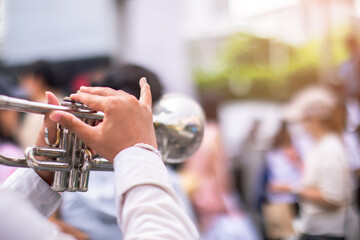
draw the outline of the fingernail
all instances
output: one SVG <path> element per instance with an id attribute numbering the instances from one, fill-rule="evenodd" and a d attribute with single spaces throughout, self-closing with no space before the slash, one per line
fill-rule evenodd
<path id="1" fill-rule="evenodd" d="M 146 78 L 144 77 L 143 76 L 140 80 L 140 85 L 146 84 L 147 82 Z"/>
<path id="2" fill-rule="evenodd" d="M 50 115 L 50 119 L 55 122 L 59 122 L 61 118 L 61 114 L 55 113 L 51 113 Z"/>
<path id="3" fill-rule="evenodd" d="M 84 89 L 88 88 L 86 86 L 82 86 L 81 85 L 80 90 L 77 91 L 79 91 L 83 89 Z"/>
<path id="4" fill-rule="evenodd" d="M 50 101 L 50 97 L 49 97 L 51 93 L 50 91 L 45 91 L 47 102 L 47 103 L 51 103 L 48 101 Z"/>

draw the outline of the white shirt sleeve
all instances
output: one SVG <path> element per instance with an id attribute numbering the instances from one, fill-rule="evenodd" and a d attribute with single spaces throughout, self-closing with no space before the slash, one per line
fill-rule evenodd
<path id="1" fill-rule="evenodd" d="M 47 217 L 51 216 L 54 211 L 58 208 L 61 199 L 61 195 L 57 192 L 53 191 L 50 187 L 33 169 L 27 168 L 18 168 L 0 187 L 0 189 L 5 189 L 9 191 L 16 192 L 22 195 L 26 199 L 43 215 Z"/>
<path id="2" fill-rule="evenodd" d="M 56 226 L 48 221 L 46 217 L 50 216 L 58 206 L 61 198 L 60 194 L 51 190 L 49 185 L 40 178 L 33 169 L 17 169 L 0 187 L 0 239 L 16 240 L 20 239 L 35 240 L 44 240 L 73 239 L 71 236 L 63 234 Z"/>
<path id="3" fill-rule="evenodd" d="M 180 202 L 171 185 L 169 177 L 165 166 L 161 159 L 154 153 L 148 150 L 136 147 L 132 147 L 122 151 L 116 156 L 114 161 L 115 177 L 115 188 L 118 210 L 118 221 L 123 233 L 124 239 L 177 239 L 181 240 L 186 239 L 190 240 L 199 238 L 199 235 L 194 225 L 181 206 Z"/>

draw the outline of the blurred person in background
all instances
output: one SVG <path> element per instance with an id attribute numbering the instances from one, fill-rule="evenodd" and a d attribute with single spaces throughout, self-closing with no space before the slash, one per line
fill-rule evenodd
<path id="1" fill-rule="evenodd" d="M 43 61 L 37 61 L 24 68 L 20 73 L 19 78 L 21 86 L 26 92 L 30 101 L 46 103 L 46 96 L 45 92 L 50 91 L 55 93 L 57 97 L 62 96 L 62 92 L 59 88 L 59 83 L 55 72 L 52 66 L 49 62 Z M 18 139 L 21 146 L 24 149 L 34 144 L 37 138 L 37 134 L 40 130 L 44 116 L 36 114 L 26 113 L 20 128 L 19 133 Z"/>
<path id="2" fill-rule="evenodd" d="M 23 158 L 24 156 L 24 152 L 19 146 L 16 139 L 17 134 L 19 125 L 19 113 L 15 111 L 7 110 L 0 110 L 0 154 L 10 157 L 14 157 Z M 24 94 L 14 88 L 14 87 L 7 83 L 7 81 L 1 80 L 0 83 L 0 95 L 5 95 L 11 97 L 22 98 Z M 0 185 L 17 169 L 15 167 L 11 167 L 3 165 L 0 165 Z"/>
<path id="3" fill-rule="evenodd" d="M 138 98 L 139 98 L 140 94 L 139 90 L 140 88 L 138 82 L 141 77 L 145 77 L 150 85 L 151 87 L 153 102 L 154 104 L 163 94 L 163 87 L 158 77 L 155 73 L 148 69 L 142 66 L 134 64 L 124 64 L 119 67 L 110 69 L 105 76 L 102 82 L 92 82 L 92 86 L 109 87 L 113 89 L 119 89 L 124 91 Z"/>
<path id="4" fill-rule="evenodd" d="M 273 140 L 271 149 L 267 152 L 266 157 L 266 161 L 268 172 L 268 184 L 272 185 L 276 183 L 299 184 L 298 183 L 300 179 L 303 166 L 302 167 L 302 162 L 296 148 L 294 147 L 288 128 L 287 123 L 283 121 L 280 127 Z M 267 198 L 270 202 L 283 203 L 295 203 L 297 202 L 295 194 L 275 194 L 271 192 L 267 192 Z"/>
<path id="5" fill-rule="evenodd" d="M 100 63 L 89 70 L 80 73 L 74 76 L 71 80 L 69 86 L 70 84 L 70 91 L 71 93 L 75 92 L 79 90 L 81 86 L 100 86 L 103 81 L 105 76 L 108 72 L 109 68 L 110 67 L 108 63 Z"/>
<path id="6" fill-rule="evenodd" d="M 340 68 L 340 80 L 342 80 L 344 93 L 346 98 L 352 98 L 358 101 L 360 100 L 360 48 L 358 40 L 355 35 L 349 35 L 346 41 L 346 45 L 349 55 L 349 59 L 345 62 L 344 62 Z"/>
<path id="7" fill-rule="evenodd" d="M 250 125 L 250 128 L 244 140 L 239 148 L 239 153 L 235 160 L 234 169 L 235 173 L 236 189 L 240 194 L 242 202 L 241 203 L 255 224 L 259 232 L 262 230 L 261 223 L 262 225 L 260 210 L 260 206 L 263 194 L 263 184 L 264 182 L 263 175 L 265 167 L 265 153 L 264 139 L 261 138 L 260 131 L 262 124 L 261 120 L 257 119 L 253 119 Z"/>
<path id="8" fill-rule="evenodd" d="M 251 222 L 244 212 L 240 208 L 237 203 L 237 197 L 232 185 L 232 178 L 229 170 L 231 167 L 226 159 L 225 153 L 222 144 L 220 129 L 213 116 L 209 116 L 209 112 L 213 113 L 217 111 L 208 111 L 212 108 L 216 108 L 216 104 L 210 103 L 206 103 L 212 107 L 204 107 L 207 114 L 208 123 L 206 124 L 204 137 L 200 147 L 197 152 L 186 161 L 180 172 L 184 188 L 188 194 L 194 207 L 202 240 L 239 239 L 245 239 L 252 240 L 259 239 L 258 235 Z"/>
<path id="9" fill-rule="evenodd" d="M 298 208 L 296 195 L 292 193 L 275 193 L 269 190 L 273 184 L 282 184 L 297 185 L 300 181 L 302 169 L 302 162 L 296 148 L 294 146 L 288 128 L 288 124 L 284 121 L 282 121 L 278 131 L 273 140 L 272 145 L 266 155 L 266 173 L 267 175 L 266 194 L 265 198 L 268 206 L 282 208 L 278 211 L 285 209 L 289 213 L 289 217 L 283 217 L 278 227 L 283 227 L 286 229 L 291 229 L 292 222 L 296 216 L 294 215 Z M 293 231 L 285 231 L 282 229 L 280 234 L 276 234 L 278 240 L 279 236 L 283 239 L 295 234 Z M 274 232 L 274 229 L 268 229 L 276 227 L 273 225 L 264 227 L 268 230 L 267 235 L 268 238 L 273 239 L 270 232 Z M 265 216 L 270 220 L 273 216 Z M 264 210 L 262 214 L 266 214 Z M 266 220 L 264 224 L 267 224 Z M 290 226 L 287 228 L 284 226 Z"/>
<path id="10" fill-rule="evenodd" d="M 348 123 L 347 119 L 348 113 L 346 108 L 345 103 L 340 101 L 337 106 L 338 110 L 338 114 L 333 117 L 336 118 L 342 128 L 342 136 L 348 155 L 348 160 L 349 168 L 351 172 L 352 180 L 352 194 L 351 205 L 349 206 L 347 220 L 347 240 L 355 240 L 360 239 L 360 233 L 359 229 L 360 223 L 359 212 L 357 206 L 357 201 L 359 192 L 360 168 L 360 144 L 355 131 L 349 131 L 347 124 Z"/>
<path id="11" fill-rule="evenodd" d="M 352 240 L 356 240 L 360 238 L 359 225 L 359 212 L 355 205 L 358 204 L 359 194 L 360 164 L 360 149 L 359 140 L 356 131 L 349 131 L 348 111 L 343 100 L 345 100 L 336 92 L 339 100 L 336 106 L 336 113 L 334 116 L 334 121 L 338 122 L 339 130 L 339 134 L 342 138 L 342 140 L 346 149 L 348 158 L 347 159 L 352 178 L 353 192 L 353 198 L 347 212 L 346 235 L 347 239 Z M 297 124 L 292 124 L 291 129 L 296 131 L 291 131 L 297 149 L 301 149 L 301 157 L 304 158 L 311 149 L 311 146 L 315 145 L 315 140 L 311 137 L 309 133 L 304 132 L 304 128 Z"/>
<path id="12" fill-rule="evenodd" d="M 49 219 L 59 226 L 63 232 L 73 235 L 78 240 L 87 239 L 103 239 L 114 240 L 122 239 L 122 234 L 117 222 L 115 207 L 114 176 L 114 172 L 110 171 L 96 171 L 91 173 L 89 181 L 89 189 L 86 193 L 76 192 L 64 192 L 61 205 L 57 212 Z M 144 67 L 132 64 L 125 64 L 116 68 L 110 69 L 106 75 L 102 83 L 96 84 L 105 87 L 122 90 L 138 98 L 140 97 L 140 87 L 138 83 L 141 77 L 146 77 L 148 83 L 151 87 L 153 104 L 163 95 L 163 88 L 157 75 Z M 186 208 L 188 215 L 192 216 L 192 210 L 189 203 L 186 204 L 187 199 L 180 187 L 179 181 L 176 174 L 168 169 L 172 184 Z"/>
<path id="13" fill-rule="evenodd" d="M 339 78 L 342 91 L 340 94 L 342 99 L 345 99 L 346 107 L 349 112 L 349 116 L 347 120 L 349 123 L 349 127 L 353 129 L 360 123 L 360 48 L 359 44 L 358 39 L 355 34 L 350 34 L 347 38 L 345 44 L 349 54 L 348 60 L 343 63 L 340 67 L 339 72 Z"/>
<path id="14" fill-rule="evenodd" d="M 256 183 L 259 183 L 259 179 L 257 177 L 259 176 L 258 172 L 261 168 L 259 165 L 262 160 L 263 156 L 258 147 L 259 142 L 258 139 L 259 130 L 261 126 L 261 121 L 258 119 L 254 119 L 251 124 L 251 126 L 241 146 L 239 151 L 238 158 L 235 163 L 236 171 L 235 177 L 237 182 L 237 189 L 241 196 L 244 201 L 244 204 L 247 209 L 256 209 L 259 191 L 256 191 L 260 185 L 255 187 Z"/>
<path id="15" fill-rule="evenodd" d="M 314 141 L 313 147 L 307 154 L 304 159 L 304 167 L 302 179 L 300 185 L 278 184 L 271 185 L 270 188 L 273 193 L 296 193 L 300 199 L 302 230 L 301 240 L 334 239 L 345 239 L 346 233 L 347 217 L 347 213 L 351 199 L 352 188 L 351 175 L 348 162 L 348 154 L 342 137 L 343 131 L 342 124 L 339 118 L 333 117 L 339 115 L 337 99 L 333 93 L 322 87 L 313 87 L 303 91 L 295 97 L 293 102 L 290 104 L 286 114 L 288 119 L 295 121 L 301 121 L 305 129 L 312 137 Z"/>
<path id="16" fill-rule="evenodd" d="M 357 207 L 358 217 L 359 215 L 359 222 L 360 220 L 360 169 L 358 169 L 356 170 L 357 182 L 356 199 L 355 199 Z M 357 141 L 360 142 L 360 125 L 358 125 L 354 132 Z M 355 151 L 359 153 L 359 157 L 360 155 L 360 148 L 359 146 Z M 360 161 L 360 157 L 359 158 Z"/>

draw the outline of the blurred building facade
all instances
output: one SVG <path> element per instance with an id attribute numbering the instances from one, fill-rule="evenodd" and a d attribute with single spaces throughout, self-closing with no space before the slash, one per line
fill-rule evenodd
<path id="1" fill-rule="evenodd" d="M 183 32 L 191 47 L 191 65 L 202 66 L 212 63 L 217 54 L 223 40 L 237 32 L 244 32 L 258 36 L 271 38 L 291 44 L 300 45 L 313 38 L 319 38 L 329 34 L 330 28 L 351 23 L 358 26 L 357 14 L 360 7 L 358 0 L 294 0 L 284 1 L 278 0 L 264 1 L 258 0 L 254 1 L 236 0 L 211 0 L 207 1 L 201 0 L 194 1 L 186 0 L 185 9 L 183 17 L 184 21 Z"/>
<path id="2" fill-rule="evenodd" d="M 191 70 L 192 66 L 212 64 L 219 47 L 219 42 L 237 32 L 245 32 L 256 35 L 269 37 L 292 44 L 300 44 L 313 37 L 322 36 L 332 26 L 343 23 L 355 18 L 359 1 L 355 0 L 273 0 L 269 1 L 221 0 L 100 0 L 58 1 L 34 0 L 25 2 L 18 0 L 0 0 L 0 45 L 1 61 L 6 65 L 14 66 L 28 63 L 35 60 L 42 59 L 53 61 L 67 61 L 97 57 L 108 57 L 113 63 L 124 62 L 132 62 L 141 64 L 154 70 L 165 82 L 167 91 L 178 91 L 194 94 L 191 82 Z"/>
<path id="3" fill-rule="evenodd" d="M 116 2 L 109 0 L 94 0 L 88 1 L 84 0 L 76 1 L 54 1 L 50 2 L 41 0 L 34 0 L 25 2 L 17 0 L 2 0 L 3 13 L 3 33 L 2 61 L 8 65 L 15 65 L 22 64 L 41 59 L 46 59 L 52 61 L 59 61 L 71 59 L 75 59 L 112 54 L 115 47 L 116 18 Z"/>
<path id="4" fill-rule="evenodd" d="M 194 90 L 191 81 L 191 77 L 184 50 L 185 46 L 179 31 L 179 15 L 181 0 L 168 1 L 164 0 L 102 0 L 58 1 L 34 0 L 25 2 L 17 0 L 2 0 L 0 6 L 1 15 L 0 32 L 1 60 L 5 66 L 15 66 L 25 65 L 33 61 L 41 59 L 57 62 L 67 62 L 98 58 L 108 58 L 113 65 L 123 62 L 129 62 L 142 65 L 155 71 L 164 82 L 167 91 L 178 91 L 193 94 Z"/>

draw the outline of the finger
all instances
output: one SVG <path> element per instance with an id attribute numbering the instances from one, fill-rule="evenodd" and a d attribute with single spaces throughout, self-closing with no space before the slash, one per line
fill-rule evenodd
<path id="1" fill-rule="evenodd" d="M 80 92 L 88 93 L 90 94 L 102 96 L 115 96 L 119 93 L 117 91 L 111 88 L 105 87 L 81 87 L 80 90 Z"/>
<path id="2" fill-rule="evenodd" d="M 51 112 L 50 117 L 53 121 L 58 123 L 69 130 L 69 131 L 74 133 L 77 136 L 83 141 L 86 143 L 88 143 L 90 139 L 94 136 L 93 132 L 96 131 L 91 126 L 85 123 L 73 115 L 73 114 L 62 111 L 55 111 Z"/>
<path id="3" fill-rule="evenodd" d="M 85 104 L 90 108 L 93 110 L 99 111 L 103 111 L 105 107 L 106 97 L 91 94 L 83 92 L 78 92 L 80 93 L 72 94 L 69 96 L 75 101 L 77 101 Z"/>
<path id="4" fill-rule="evenodd" d="M 147 106 L 151 109 L 152 105 L 152 97 L 151 93 L 150 86 L 147 82 L 145 77 L 142 77 L 139 82 L 141 90 L 140 95 L 139 101 Z"/>
<path id="5" fill-rule="evenodd" d="M 48 130 L 48 137 L 47 137 L 51 143 L 54 143 L 56 140 L 56 125 L 58 124 L 50 119 L 49 118 L 49 114 L 46 114 L 44 119 L 44 123 L 42 131 L 44 131 L 46 127 Z M 52 92 L 47 91 L 46 93 L 47 103 L 50 104 L 55 105 L 59 105 L 58 99 L 56 97 Z M 45 132 L 44 133 L 45 135 Z"/>
<path id="6" fill-rule="evenodd" d="M 46 91 L 46 95 L 48 104 L 55 105 L 59 105 L 59 102 L 57 98 L 54 94 L 55 93 L 49 92 L 51 91 Z"/>

